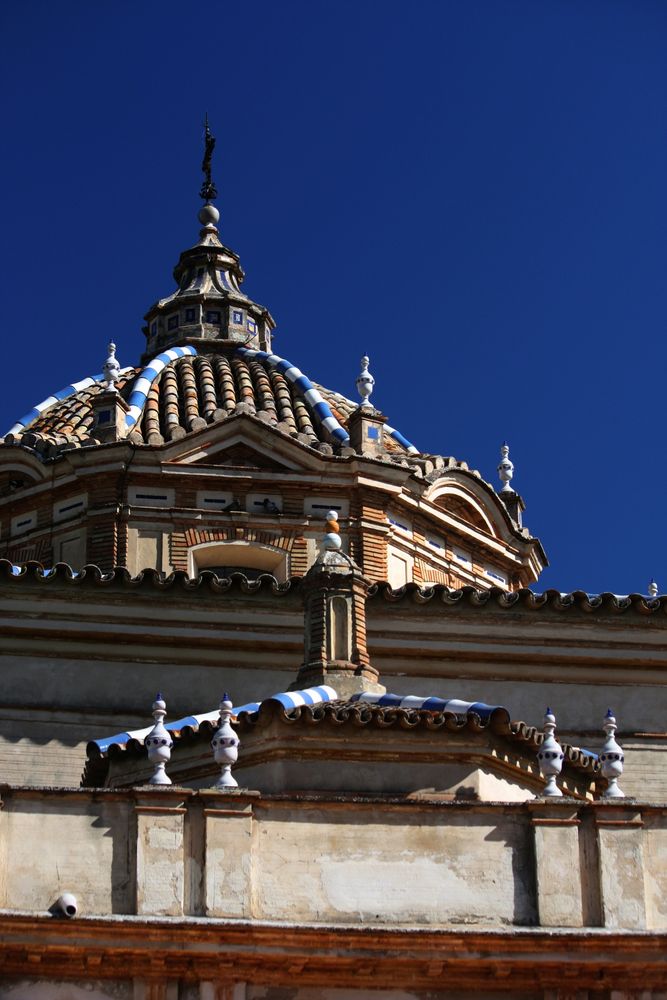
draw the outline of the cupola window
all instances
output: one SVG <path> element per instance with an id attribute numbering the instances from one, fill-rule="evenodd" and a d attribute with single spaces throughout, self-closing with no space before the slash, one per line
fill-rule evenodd
<path id="1" fill-rule="evenodd" d="M 243 311 L 233 310 L 233 323 L 238 325 L 242 325 L 243 321 Z"/>
<path id="2" fill-rule="evenodd" d="M 206 322 L 212 324 L 220 324 L 221 315 L 219 311 L 210 310 L 206 312 Z"/>
<path id="3" fill-rule="evenodd" d="M 195 308 L 189 308 L 185 310 L 185 322 L 195 322 Z"/>
<path id="4" fill-rule="evenodd" d="M 178 314 L 174 314 L 168 318 L 168 330 L 172 330 L 177 328 L 179 324 L 179 319 Z"/>

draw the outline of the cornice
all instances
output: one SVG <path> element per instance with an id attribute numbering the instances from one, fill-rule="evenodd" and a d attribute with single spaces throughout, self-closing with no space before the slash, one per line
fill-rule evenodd
<path id="1" fill-rule="evenodd" d="M 514 994 L 517 981 L 543 988 L 643 989 L 663 986 L 667 978 L 667 933 L 582 928 L 578 930 L 531 928 L 450 929 L 429 927 L 276 923 L 264 921 L 230 921 L 207 918 L 82 917 L 68 922 L 37 914 L 18 915 L 0 911 L 0 972 L 5 976 L 24 976 L 29 969 L 31 979 L 126 979 L 130 968 L 146 981 L 241 981 L 266 985 L 294 986 L 295 976 L 301 986 L 442 991 L 449 988 L 504 990 Z"/>

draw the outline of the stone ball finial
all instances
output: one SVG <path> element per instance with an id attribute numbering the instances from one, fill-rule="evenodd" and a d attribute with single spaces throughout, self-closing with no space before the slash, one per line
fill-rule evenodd
<path id="1" fill-rule="evenodd" d="M 108 346 L 108 355 L 103 367 L 104 380 L 108 390 L 115 390 L 115 383 L 119 380 L 121 372 L 119 364 L 115 354 L 116 350 L 116 343 L 110 342 Z"/>
<path id="2" fill-rule="evenodd" d="M 509 458 L 509 447 L 506 440 L 501 447 L 501 460 L 497 468 L 498 474 L 500 479 L 503 484 L 501 492 L 514 492 L 510 484 L 514 473 L 514 466 L 512 462 Z"/>
<path id="3" fill-rule="evenodd" d="M 220 211 L 212 204 L 206 204 L 198 211 L 198 218 L 203 227 L 216 227 L 220 218 Z"/>
<path id="4" fill-rule="evenodd" d="M 172 783 L 165 770 L 166 765 L 170 760 L 173 743 L 169 733 L 166 729 L 163 721 L 166 715 L 166 704 L 161 693 L 159 691 L 152 706 L 152 712 L 155 724 L 153 728 L 146 737 L 144 741 L 149 761 L 154 765 L 154 773 L 149 780 L 149 784 L 156 785 L 171 785 Z"/>
<path id="5" fill-rule="evenodd" d="M 361 359 L 361 371 L 356 380 L 356 387 L 358 392 L 362 399 L 360 407 L 371 407 L 370 396 L 372 394 L 375 382 L 373 375 L 368 371 L 369 361 L 369 357 L 365 355 Z"/>
<path id="6" fill-rule="evenodd" d="M 546 797 L 562 797 L 562 791 L 557 787 L 556 778 L 561 772 L 564 758 L 564 754 L 560 745 L 555 738 L 556 718 L 548 706 L 544 718 L 544 733 L 543 740 L 537 755 L 541 773 L 546 780 L 546 785 L 541 794 Z"/>
<path id="7" fill-rule="evenodd" d="M 603 777 L 607 779 L 608 787 L 602 794 L 602 798 L 622 798 L 626 796 L 618 785 L 618 780 L 623 772 L 624 754 L 622 748 L 615 739 L 615 733 L 617 729 L 616 719 L 609 707 L 603 722 L 603 729 L 606 735 L 606 739 L 601 750 L 599 758 Z"/>
<path id="8" fill-rule="evenodd" d="M 324 551 L 336 551 L 340 550 L 342 543 L 340 535 L 340 530 L 338 522 L 338 513 L 334 510 L 329 510 L 326 515 L 326 523 L 327 531 L 324 536 L 322 542 L 322 547 Z"/>
<path id="9" fill-rule="evenodd" d="M 238 787 L 238 783 L 231 773 L 231 768 L 238 758 L 239 740 L 231 725 L 233 704 L 229 696 L 225 691 L 219 705 L 219 725 L 211 742 L 215 762 L 221 766 L 221 774 L 214 787 L 219 790 Z"/>

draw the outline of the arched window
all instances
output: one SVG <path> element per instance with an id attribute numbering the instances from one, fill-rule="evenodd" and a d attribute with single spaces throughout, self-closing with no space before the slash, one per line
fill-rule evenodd
<path id="1" fill-rule="evenodd" d="M 191 548 L 189 552 L 189 574 L 195 576 L 204 569 L 212 570 L 220 576 L 226 576 L 233 572 L 242 572 L 250 579 L 255 579 L 264 572 L 270 574 L 283 583 L 289 576 L 289 561 L 287 553 L 283 550 L 269 545 L 239 540 L 234 541 L 206 543 Z"/>

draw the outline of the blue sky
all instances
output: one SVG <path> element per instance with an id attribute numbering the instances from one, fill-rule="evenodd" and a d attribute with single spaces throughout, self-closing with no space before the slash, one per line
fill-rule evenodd
<path id="1" fill-rule="evenodd" d="M 270 308 L 279 325 L 274 348 L 324 385 L 353 396 L 360 355 L 368 351 L 377 384 L 373 400 L 418 448 L 463 459 L 494 483 L 502 439 L 508 439 L 529 528 L 540 537 L 552 562 L 539 587 L 644 592 L 651 576 L 667 591 L 667 549 L 664 519 L 667 472 L 663 435 L 667 237 L 667 65 L 667 6 L 662 2 L 599 0 L 448 0 L 212 3 L 26 2 L 2 5 L 1 118 L 6 151 L 1 161 L 4 375 L 0 406 L 2 430 L 53 390 L 99 370 L 111 337 L 123 364 L 136 363 L 143 349 L 142 316 L 153 300 L 172 290 L 171 272 L 180 250 L 196 241 L 202 116 L 207 109 L 217 138 L 216 165 L 222 239 L 239 252 L 247 274 L 245 291 Z"/>

